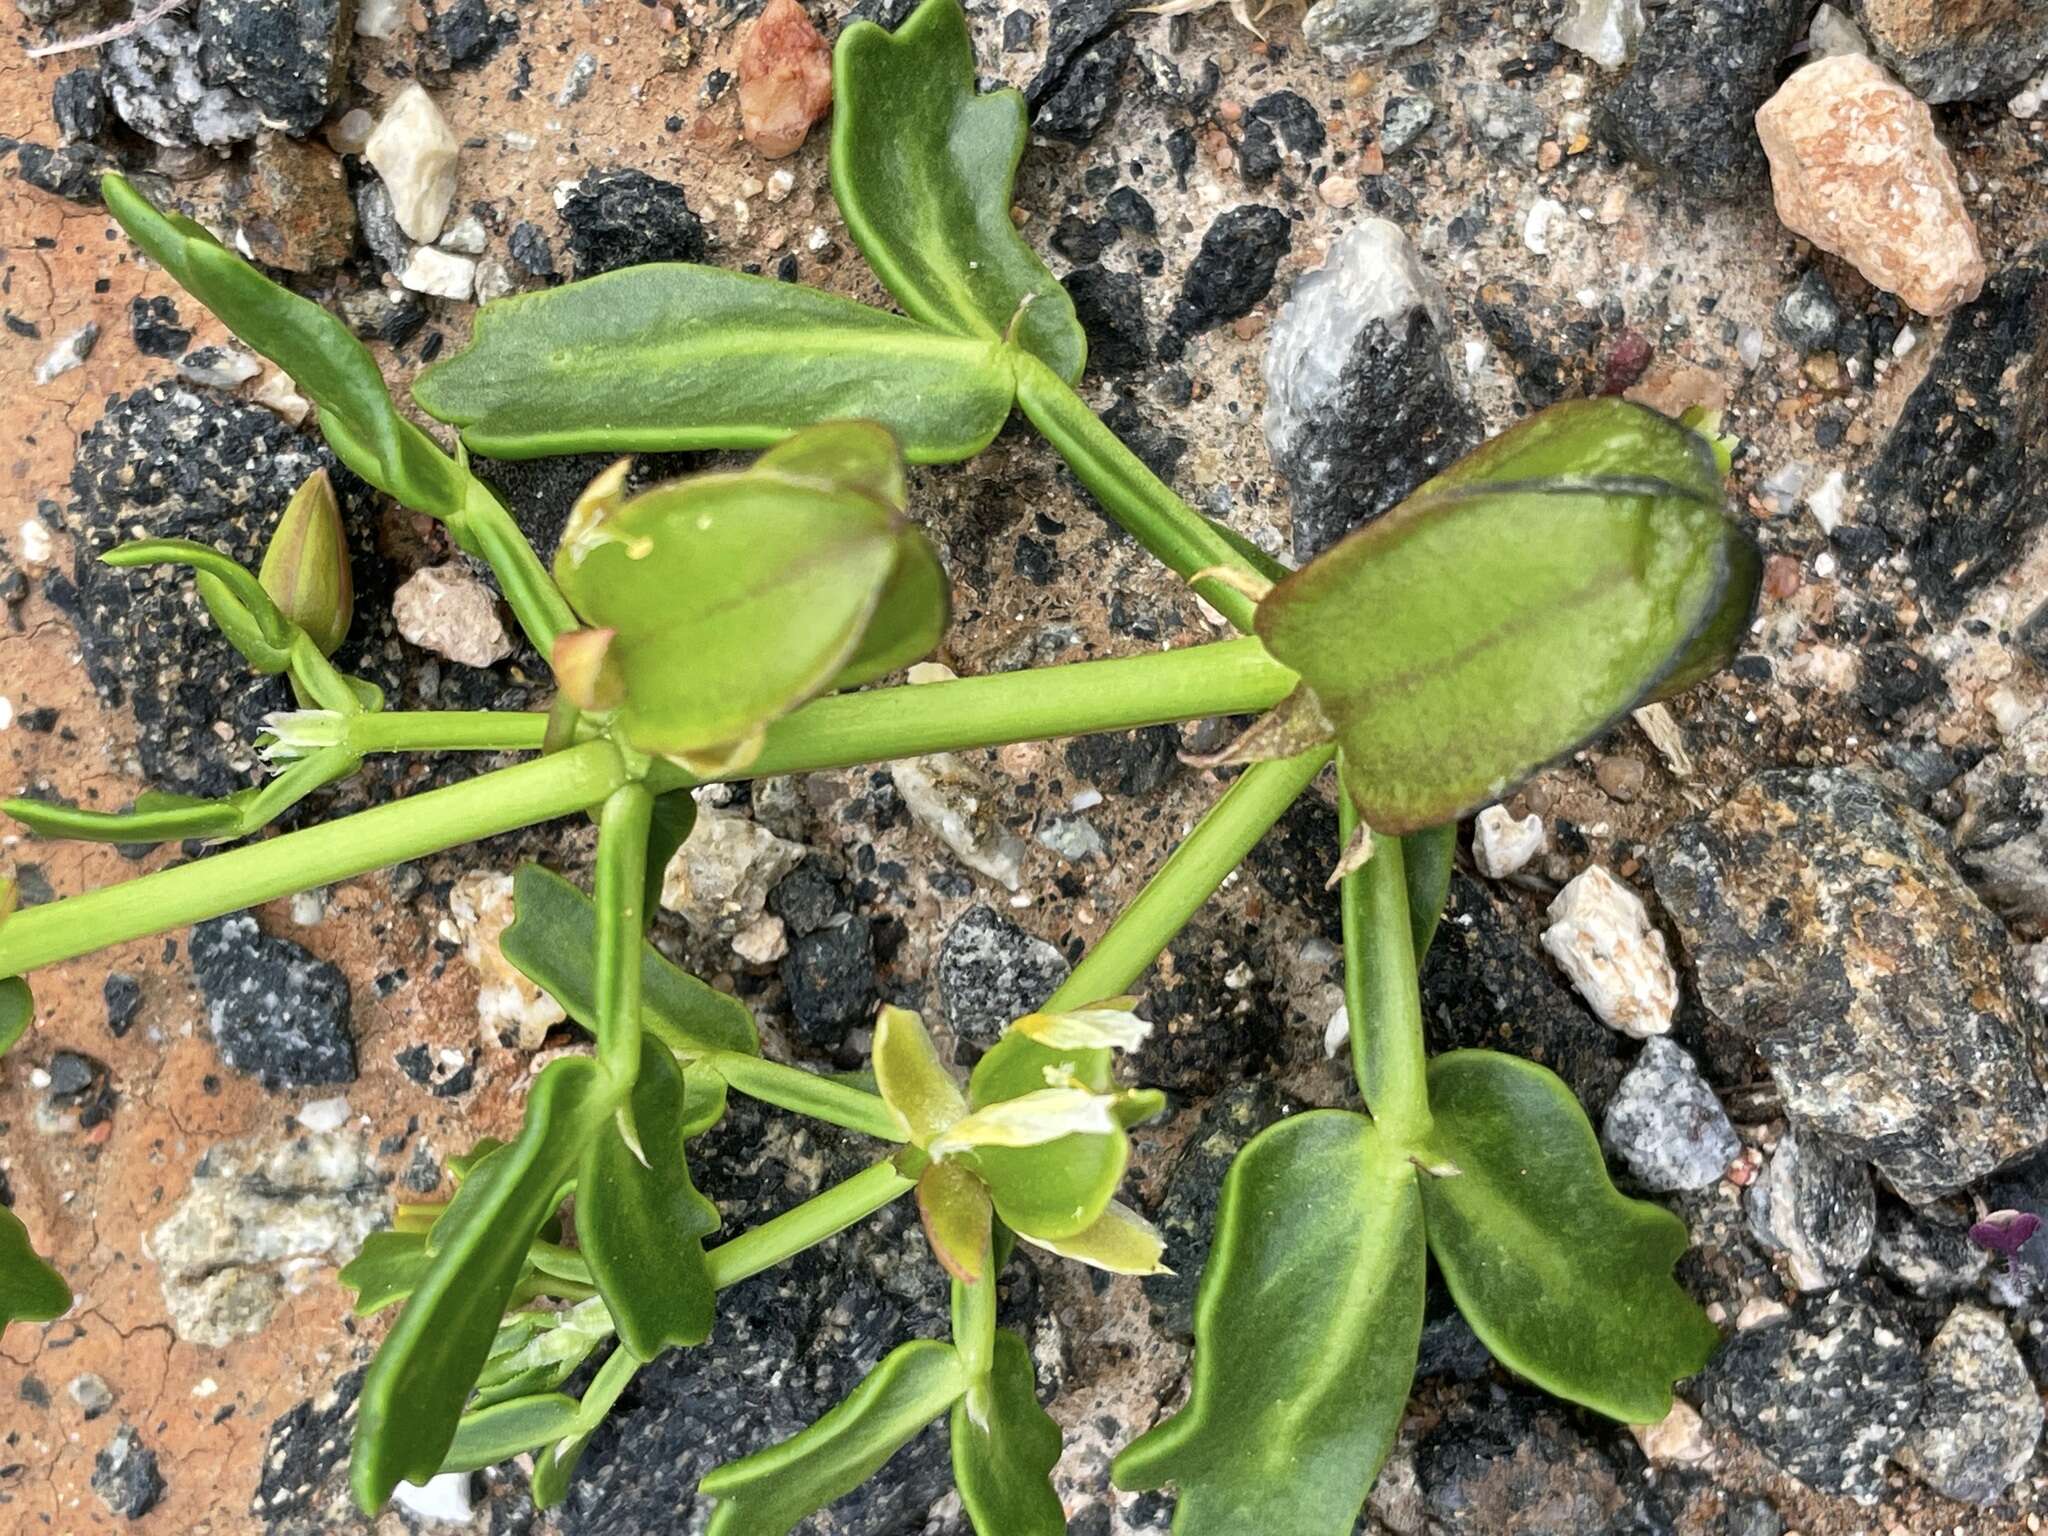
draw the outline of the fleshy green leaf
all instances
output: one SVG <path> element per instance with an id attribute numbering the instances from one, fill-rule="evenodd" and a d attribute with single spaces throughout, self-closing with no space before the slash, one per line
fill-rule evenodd
<path id="1" fill-rule="evenodd" d="M 916 1192 L 921 1222 L 935 1257 L 950 1276 L 967 1286 L 980 1282 L 989 1251 L 993 1222 L 993 1208 L 988 1189 L 978 1176 L 956 1162 L 940 1161 L 929 1164 L 918 1178 Z"/>
<path id="2" fill-rule="evenodd" d="M 880 679 L 929 655 L 944 637 L 951 619 L 951 587 L 935 549 L 922 533 L 908 528 L 899 538 L 899 558 L 856 653 L 834 680 L 834 688 L 848 688 Z"/>
<path id="3" fill-rule="evenodd" d="M 35 1252 L 24 1224 L 6 1206 L 0 1206 L 0 1332 L 14 1321 L 43 1322 L 62 1316 L 72 1305 L 72 1296 L 64 1279 Z"/>
<path id="4" fill-rule="evenodd" d="M 539 865 L 527 864 L 516 871 L 514 889 L 516 917 L 499 938 L 502 953 L 512 965 L 555 998 L 576 1022 L 594 1030 L 596 913 L 592 900 L 574 885 Z M 751 1015 L 743 1003 L 687 974 L 648 944 L 642 944 L 642 1012 L 647 1029 L 668 1042 L 702 1050 L 722 1050 L 757 1056 L 760 1047 Z"/>
<path id="5" fill-rule="evenodd" d="M 614 631 L 605 658 L 624 688 L 618 719 L 633 746 L 684 761 L 747 760 L 766 725 L 825 689 L 853 661 L 902 556 L 902 539 L 915 535 L 897 506 L 875 494 L 876 466 L 861 447 L 879 442 L 894 460 L 894 444 L 872 423 L 833 423 L 799 434 L 745 472 L 705 475 L 660 486 L 629 499 L 587 498 L 571 522 L 556 559 L 556 577 L 566 597 L 591 627 Z"/>
<path id="6" fill-rule="evenodd" d="M 1404 869 L 1410 920 L 1417 966 L 1424 962 L 1447 900 L 1457 845 L 1457 825 L 1451 823 L 1408 834 L 1403 840 Z"/>
<path id="7" fill-rule="evenodd" d="M 644 1050 L 630 1102 L 645 1164 L 614 1127 L 597 1136 L 586 1152 L 577 1185 L 576 1228 L 583 1258 L 617 1325 L 621 1344 L 646 1361 L 670 1346 L 685 1347 L 701 1343 L 711 1331 L 715 1295 L 705 1264 L 702 1239 L 719 1228 L 718 1211 L 692 1184 L 683 1148 L 686 1094 L 683 1074 L 668 1051 Z"/>
<path id="8" fill-rule="evenodd" d="M 658 911 L 667 866 L 693 830 L 697 819 L 696 801 L 689 790 L 682 789 L 655 796 L 652 802 L 642 912 L 651 916 Z"/>
<path id="9" fill-rule="evenodd" d="M 357 1293 L 352 1312 L 358 1317 L 367 1317 L 410 1295 L 431 1263 L 425 1232 L 385 1230 L 371 1233 L 355 1257 L 337 1274 L 341 1284 Z"/>
<path id="10" fill-rule="evenodd" d="M 355 1498 L 367 1514 L 380 1509 L 400 1480 L 422 1483 L 438 1471 L 452 1441 L 465 1400 L 485 1363 L 508 1301 L 527 1262 L 528 1245 L 562 1197 L 591 1138 L 610 1127 L 613 1109 L 596 1062 L 586 1057 L 565 1057 L 550 1064 L 533 1086 L 518 1139 L 475 1167 L 431 1235 L 435 1256 L 364 1377 L 351 1473 Z"/>
<path id="11" fill-rule="evenodd" d="M 569 453 L 760 448 L 821 420 L 876 420 L 896 435 L 911 462 L 940 463 L 971 457 L 987 445 L 1008 416 L 1014 390 L 1009 363 L 992 339 L 944 334 L 887 312 L 808 288 L 700 265 L 648 264 L 489 304 L 480 311 L 469 348 L 427 369 L 414 384 L 414 396 L 430 414 L 460 427 L 471 450 L 509 459 Z"/>
<path id="12" fill-rule="evenodd" d="M 107 208 L 134 241 L 251 347 L 281 366 L 319 410 L 320 430 L 342 460 L 361 477 L 409 507 L 446 519 L 461 519 L 468 477 L 425 434 L 402 417 L 391 401 L 374 358 L 338 317 L 272 282 L 222 246 L 200 226 L 178 215 L 159 212 L 121 177 L 109 174 L 101 182 Z"/>
<path id="13" fill-rule="evenodd" d="M 785 1536 L 803 1519 L 858 1487 L 960 1397 L 967 1385 L 965 1371 L 952 1345 L 931 1340 L 917 1340 L 898 1346 L 844 1399 L 815 1423 L 784 1442 L 713 1470 L 701 1480 L 699 1491 L 718 1500 L 706 1536 Z"/>
<path id="14" fill-rule="evenodd" d="M 1067 1529 L 1064 1512 L 1049 1477 L 1063 1449 L 1060 1430 L 1036 1399 L 1034 1366 L 1025 1342 L 1006 1328 L 995 1331 L 992 1371 L 986 1382 L 970 1396 L 983 1421 L 978 1423 L 967 1396 L 955 1403 L 951 1417 L 951 1443 L 955 1482 L 978 1536 L 1061 1536 Z"/>
<path id="15" fill-rule="evenodd" d="M 1112 1273 L 1142 1275 L 1169 1273 L 1162 1261 L 1165 1240 L 1158 1228 L 1135 1211 L 1112 1198 L 1097 1221 L 1071 1236 L 1053 1240 L 1025 1236 L 1027 1240 L 1056 1254 Z"/>
<path id="16" fill-rule="evenodd" d="M 871 267 L 908 314 L 946 332 L 998 341 L 1014 326 L 1017 342 L 1071 384 L 1081 376 L 1087 346 L 1070 298 L 1018 232 L 1011 218 L 1015 173 L 1028 136 L 1025 100 L 1013 89 L 977 95 L 975 61 L 965 15 L 956 0 L 927 0 L 892 34 L 865 20 L 844 28 L 835 49 L 831 179 L 841 213 Z"/>
<path id="17" fill-rule="evenodd" d="M 615 1332 L 609 1311 L 601 1298 L 593 1298 L 560 1312 L 517 1313 L 507 1317 L 493 1343 L 491 1354 L 478 1380 L 471 1411 L 525 1395 L 553 1391 L 567 1381 L 598 1346 L 610 1339 Z"/>
<path id="18" fill-rule="evenodd" d="M 1214 1244 L 1197 1294 L 1192 1394 L 1185 1408 L 1128 1447 L 1113 1464 L 1116 1485 L 1130 1490 L 1178 1484 L 1177 1536 L 1349 1536 L 1398 1429 L 1417 1360 L 1424 1301 L 1425 1246 L 1415 1170 L 1364 1116 L 1313 1110 L 1268 1128 L 1241 1152 L 1224 1181 Z"/>
<path id="19" fill-rule="evenodd" d="M 20 1040 L 33 1019 L 34 1005 L 31 989 L 26 979 L 19 977 L 0 979 L 0 1054 L 4 1054 Z"/>
<path id="20" fill-rule="evenodd" d="M 1533 769 L 1597 734 L 1676 675 L 1696 677 L 1726 661 L 1754 599 L 1760 568 L 1755 543 L 1723 515 L 1721 482 L 1708 445 L 1673 421 L 1624 401 L 1566 401 L 1519 424 L 1274 587 L 1257 609 L 1256 629 L 1274 658 L 1298 671 L 1337 730 L 1347 793 L 1376 831 L 1400 834 L 1443 823 L 1501 794 Z"/>
<path id="21" fill-rule="evenodd" d="M 912 1144 L 923 1147 L 967 1114 L 967 1100 L 939 1056 L 919 1014 L 895 1007 L 883 1007 L 877 1017 L 872 1052 L 877 1091 L 901 1121 Z"/>
<path id="22" fill-rule="evenodd" d="M 1495 1358 L 1549 1392 L 1628 1423 L 1656 1423 L 1671 1410 L 1673 1383 L 1700 1370 L 1719 1344 L 1718 1330 L 1672 1278 L 1672 1267 L 1690 1241 L 1684 1221 L 1659 1207 L 1620 1196 L 1608 1178 L 1596 1136 L 1570 1090 L 1553 1074 L 1525 1060 L 1490 1052 L 1460 1050 L 1435 1059 L 1428 1070 L 1434 1128 L 1429 1160 L 1455 1163 L 1457 1176 L 1421 1180 L 1431 1250 L 1458 1306 Z"/>
<path id="23" fill-rule="evenodd" d="M 568 1436 L 577 1430 L 580 1405 L 573 1399 L 556 1392 L 516 1398 L 464 1414 L 440 1470 L 444 1472 L 467 1472 L 494 1465 Z"/>

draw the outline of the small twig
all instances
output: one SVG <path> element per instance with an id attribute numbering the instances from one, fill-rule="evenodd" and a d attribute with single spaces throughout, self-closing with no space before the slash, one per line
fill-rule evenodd
<path id="1" fill-rule="evenodd" d="M 160 4 L 115 26 L 96 32 L 27 50 L 25 56 L 31 59 L 38 59 L 99 46 L 136 33 L 180 8 L 187 0 L 164 0 Z"/>

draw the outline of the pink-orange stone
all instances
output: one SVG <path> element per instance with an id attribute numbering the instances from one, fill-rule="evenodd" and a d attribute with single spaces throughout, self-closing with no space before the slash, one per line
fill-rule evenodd
<path id="1" fill-rule="evenodd" d="M 797 0 L 771 0 L 742 42 L 737 68 L 738 90 L 745 139 L 763 156 L 772 159 L 791 155 L 802 145 L 811 126 L 829 109 L 832 99 L 831 50 Z"/>

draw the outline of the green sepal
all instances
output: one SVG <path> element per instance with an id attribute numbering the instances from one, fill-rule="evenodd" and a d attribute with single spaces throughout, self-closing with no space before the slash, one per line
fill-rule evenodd
<path id="1" fill-rule="evenodd" d="M 1671 1410 L 1673 1383 L 1700 1371 L 1719 1344 L 1719 1331 L 1672 1277 L 1672 1267 L 1690 1243 L 1685 1222 L 1661 1207 L 1621 1196 L 1609 1179 L 1596 1135 L 1567 1086 L 1550 1071 L 1519 1058 L 1485 1051 L 1458 1051 L 1437 1057 L 1428 1070 L 1434 1127 L 1426 1159 L 1431 1166 L 1453 1165 L 1457 1174 L 1421 1180 L 1430 1249 L 1460 1310 L 1498 1361 L 1548 1392 L 1628 1423 L 1655 1424 Z"/>
<path id="2" fill-rule="evenodd" d="M 944 334 L 893 314 L 810 288 L 705 266 L 649 263 L 489 304 L 479 312 L 470 346 L 422 372 L 412 389 L 429 414 L 460 427 L 471 450 L 503 458 L 603 451 L 614 453 L 764 448 L 817 421 L 863 419 L 878 422 L 897 436 L 912 463 L 942 463 L 972 457 L 990 442 L 1009 414 L 1015 387 L 1008 358 L 988 339 Z"/>
<path id="3" fill-rule="evenodd" d="M 1067 1529 L 1063 1508 L 1050 1479 L 1063 1447 L 1059 1427 L 1037 1400 L 1034 1365 L 1025 1342 L 1008 1329 L 995 1330 L 994 1357 L 988 1378 L 954 1404 L 951 1415 L 951 1452 L 956 1486 L 978 1536 L 1061 1536 Z"/>
<path id="4" fill-rule="evenodd" d="M 691 1183 L 683 1139 L 687 1096 L 683 1072 L 665 1049 L 645 1050 L 629 1101 L 645 1164 L 613 1125 L 595 1138 L 584 1154 L 576 1190 L 576 1227 L 582 1257 L 617 1326 L 620 1342 L 640 1360 L 651 1360 L 665 1348 L 694 1346 L 708 1337 L 714 1318 L 714 1290 L 706 1267 L 702 1239 L 720 1226 L 717 1208 Z"/>
<path id="5" fill-rule="evenodd" d="M 307 635 L 322 656 L 331 656 L 346 638 L 353 614 L 353 588 L 349 549 L 339 507 L 328 472 L 323 468 L 307 478 L 293 495 L 268 542 L 258 572 L 258 582 L 288 620 Z"/>
<path id="6" fill-rule="evenodd" d="M 747 762 L 767 725 L 829 688 L 856 657 L 910 540 L 921 539 L 900 508 L 901 462 L 892 439 L 873 423 L 839 422 L 808 429 L 763 455 L 751 470 L 696 476 L 625 498 L 595 490 L 572 517 L 557 554 L 554 574 L 564 594 L 591 629 L 611 632 L 602 663 L 619 682 L 618 727 L 635 748 L 701 768 Z"/>
<path id="7" fill-rule="evenodd" d="M 556 999 L 570 1016 L 587 1029 L 596 1029 L 594 968 L 597 916 L 593 900 L 571 883 L 538 865 L 528 863 L 517 870 L 514 883 L 515 919 L 500 936 L 500 949 L 507 961 Z M 758 1034 L 746 1005 L 683 971 L 648 943 L 642 942 L 642 1018 L 648 1031 L 673 1047 L 759 1055 Z"/>
<path id="8" fill-rule="evenodd" d="M 0 1332 L 13 1322 L 46 1322 L 62 1316 L 71 1307 L 73 1298 L 65 1279 L 35 1252 L 25 1225 L 6 1206 L 0 1206 Z"/>
<path id="9" fill-rule="evenodd" d="M 1122 1451 L 1112 1467 L 1115 1484 L 1134 1491 L 1178 1484 L 1177 1536 L 1349 1536 L 1398 1431 L 1418 1356 L 1424 1303 L 1425 1245 L 1416 1170 L 1370 1121 L 1354 1113 L 1317 1109 L 1283 1121 L 1260 1134 L 1238 1155 L 1224 1181 L 1215 1236 L 1196 1300 L 1192 1392 L 1184 1408 Z"/>
<path id="10" fill-rule="evenodd" d="M 1567 401 L 1521 422 L 1275 586 L 1257 609 L 1256 629 L 1274 658 L 1299 672 L 1342 746 L 1345 789 L 1374 830 L 1398 834 L 1444 823 L 1503 794 L 1533 769 L 1595 736 L 1665 685 L 1698 678 L 1728 659 L 1754 601 L 1761 567 L 1753 539 L 1724 516 L 1722 484 L 1705 441 L 1665 417 L 1617 399 Z"/>
<path id="11" fill-rule="evenodd" d="M 566 1056 L 551 1063 L 534 1083 L 519 1137 L 475 1168 L 433 1230 L 434 1256 L 364 1377 L 351 1470 L 352 1489 L 366 1514 L 380 1509 L 400 1480 L 422 1483 L 438 1471 L 454 1436 L 463 1406 L 489 1354 L 502 1315 L 527 1264 L 528 1245 L 557 1206 L 590 1140 L 610 1125 L 616 1102 L 592 1059 Z"/>
<path id="12" fill-rule="evenodd" d="M 357 1292 L 352 1310 L 355 1317 L 366 1317 L 410 1296 L 431 1263 L 425 1232 L 382 1229 L 369 1235 L 355 1257 L 339 1271 L 337 1278 L 343 1286 Z"/>
<path id="13" fill-rule="evenodd" d="M 320 429 L 341 460 L 365 480 L 409 507 L 460 524 L 469 478 L 425 434 L 397 412 L 373 356 L 336 315 L 264 278 L 255 268 L 224 248 L 199 225 L 177 214 L 159 212 L 119 175 L 107 174 L 100 183 L 107 208 L 131 238 L 244 342 L 288 372 L 300 391 L 318 407 Z"/>
<path id="14" fill-rule="evenodd" d="M 841 1402 L 792 1438 L 715 1469 L 700 1481 L 699 1492 L 718 1500 L 706 1536 L 785 1536 L 802 1520 L 858 1487 L 953 1404 L 967 1388 L 966 1372 L 953 1345 L 931 1340 L 915 1340 L 897 1347 Z"/>
<path id="15" fill-rule="evenodd" d="M 834 116 L 830 163 L 833 190 L 849 231 L 883 284 L 908 314 L 946 332 L 998 341 L 1009 335 L 1071 385 L 1081 377 L 1087 342 L 1068 295 L 1017 230 L 1012 218 L 1014 177 L 1029 134 L 1025 99 L 1012 88 L 978 95 L 973 49 L 964 12 L 956 0 L 925 0 L 893 34 L 866 20 L 845 27 L 834 50 Z"/>
<path id="16" fill-rule="evenodd" d="M 22 977 L 0 978 L 0 1056 L 4 1054 L 20 1041 L 33 1019 L 35 1004 L 29 983 Z"/>
<path id="17" fill-rule="evenodd" d="M 943 639 L 951 620 L 951 584 L 935 549 L 923 533 L 911 527 L 899 535 L 897 561 L 854 656 L 842 668 L 831 685 L 836 689 L 850 688 L 885 677 L 929 655 Z"/>
<path id="18" fill-rule="evenodd" d="M 507 1400 L 464 1414 L 439 1470 L 444 1473 L 477 1471 L 552 1443 L 574 1433 L 579 1422 L 580 1403 L 565 1395 L 551 1392 Z"/>
<path id="19" fill-rule="evenodd" d="M 1120 1131 L 1113 1134 L 1074 1134 L 1032 1147 L 979 1147 L 958 1156 L 987 1182 L 1000 1220 L 1019 1233 L 1047 1239 L 1069 1238 L 1093 1225 L 1106 1209 L 1128 1166 L 1128 1138 Z M 1111 1052 L 1106 1049 L 1055 1050 L 1012 1030 L 983 1056 L 970 1075 L 969 1102 L 974 1110 L 1045 1088 L 1047 1069 L 1070 1073 L 1081 1085 L 1096 1092 L 1111 1092 Z M 1117 1117 L 1129 1126 L 1163 1108 L 1163 1097 L 1144 1089 L 1122 1098 Z"/>

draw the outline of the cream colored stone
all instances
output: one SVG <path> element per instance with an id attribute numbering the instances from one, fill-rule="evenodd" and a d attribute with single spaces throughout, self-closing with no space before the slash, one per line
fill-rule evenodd
<path id="1" fill-rule="evenodd" d="M 1758 133 L 1769 158 L 1778 217 L 1787 228 L 1853 263 L 1866 279 L 1924 314 L 1943 315 L 1978 296 L 1986 277 L 1985 264 L 1949 152 L 1936 135 L 1930 110 L 1869 57 L 1847 53 L 1808 65 L 1793 74 L 1756 115 Z"/>
<path id="2" fill-rule="evenodd" d="M 458 561 L 418 570 L 402 584 L 393 597 L 393 612 L 400 634 L 411 643 L 459 664 L 486 668 L 507 657 L 515 647 L 498 612 L 496 593 Z"/>
<path id="3" fill-rule="evenodd" d="M 515 968 L 503 955 L 498 941 L 515 916 L 513 876 L 490 871 L 473 871 L 462 876 L 449 891 L 449 908 L 455 938 L 478 979 L 477 1007 L 480 1031 L 486 1044 L 532 1051 L 541 1047 L 549 1029 L 568 1017 L 556 1000 Z"/>
<path id="4" fill-rule="evenodd" d="M 1542 936 L 1543 947 L 1553 956 L 1596 1015 L 1610 1027 L 1639 1039 L 1669 1033 L 1678 1001 L 1678 986 L 1663 937 L 1650 923 L 1643 900 L 1600 865 L 1590 865 L 1561 890 L 1547 911 L 1550 924 Z"/>
<path id="5" fill-rule="evenodd" d="M 430 243 L 439 238 L 455 195 L 459 141 L 430 94 L 416 82 L 410 83 L 393 98 L 366 142 L 365 154 L 391 194 L 394 216 L 404 233 L 417 242 Z"/>
<path id="6" fill-rule="evenodd" d="M 1648 1460 L 1656 1466 L 1698 1467 L 1713 1459 L 1713 1449 L 1705 1433 L 1703 1421 L 1698 1411 L 1682 1400 L 1675 1400 L 1669 1414 L 1659 1423 L 1652 1425 L 1631 1425 L 1630 1430 Z"/>

